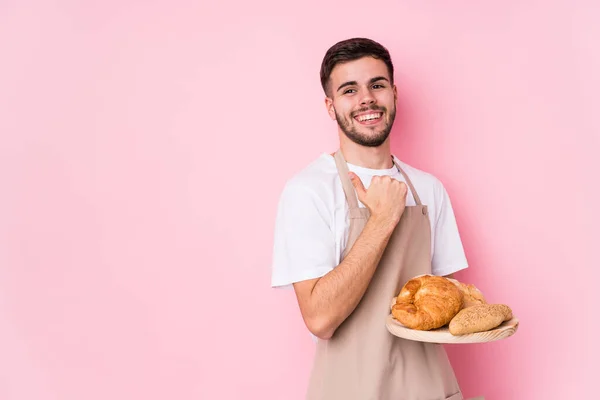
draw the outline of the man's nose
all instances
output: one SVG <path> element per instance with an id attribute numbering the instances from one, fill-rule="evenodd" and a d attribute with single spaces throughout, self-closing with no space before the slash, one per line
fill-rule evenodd
<path id="1" fill-rule="evenodd" d="M 367 106 L 375 103 L 375 98 L 369 90 L 367 90 L 363 92 L 364 94 L 362 98 L 361 99 L 361 105 L 365 105 Z"/>

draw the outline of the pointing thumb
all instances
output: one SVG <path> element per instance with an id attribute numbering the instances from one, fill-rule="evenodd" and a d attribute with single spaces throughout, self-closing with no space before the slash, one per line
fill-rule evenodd
<path id="1" fill-rule="evenodd" d="M 353 172 L 349 172 L 349 177 L 357 193 L 357 196 L 359 200 L 363 203 L 364 203 L 363 199 L 364 199 L 366 195 L 366 191 L 364 186 L 362 182 L 358 176 L 354 173 Z"/>

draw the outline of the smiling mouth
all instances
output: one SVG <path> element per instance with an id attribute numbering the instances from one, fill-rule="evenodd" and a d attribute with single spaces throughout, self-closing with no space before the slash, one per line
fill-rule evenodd
<path id="1" fill-rule="evenodd" d="M 372 112 L 374 113 L 364 114 L 355 117 L 353 118 L 359 122 L 370 122 L 380 120 L 383 114 L 382 112 Z"/>

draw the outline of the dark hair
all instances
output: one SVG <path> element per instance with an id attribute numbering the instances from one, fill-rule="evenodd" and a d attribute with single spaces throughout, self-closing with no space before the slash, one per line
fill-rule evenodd
<path id="1" fill-rule="evenodd" d="M 389 52 L 384 46 L 370 39 L 364 38 L 353 38 L 341 41 L 329 48 L 324 57 L 321 65 L 320 74 L 321 84 L 326 96 L 331 73 L 337 64 L 352 61 L 367 56 L 382 60 L 386 64 L 390 78 L 390 81 L 393 85 L 394 77 L 394 69 Z"/>

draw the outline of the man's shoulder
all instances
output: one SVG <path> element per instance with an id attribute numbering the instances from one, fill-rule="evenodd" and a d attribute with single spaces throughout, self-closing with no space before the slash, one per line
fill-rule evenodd
<path id="1" fill-rule="evenodd" d="M 322 153 L 298 171 L 293 174 L 285 183 L 284 187 L 284 191 L 292 191 L 296 192 L 301 191 L 320 195 L 330 190 L 338 175 L 333 157 L 325 153 Z"/>

